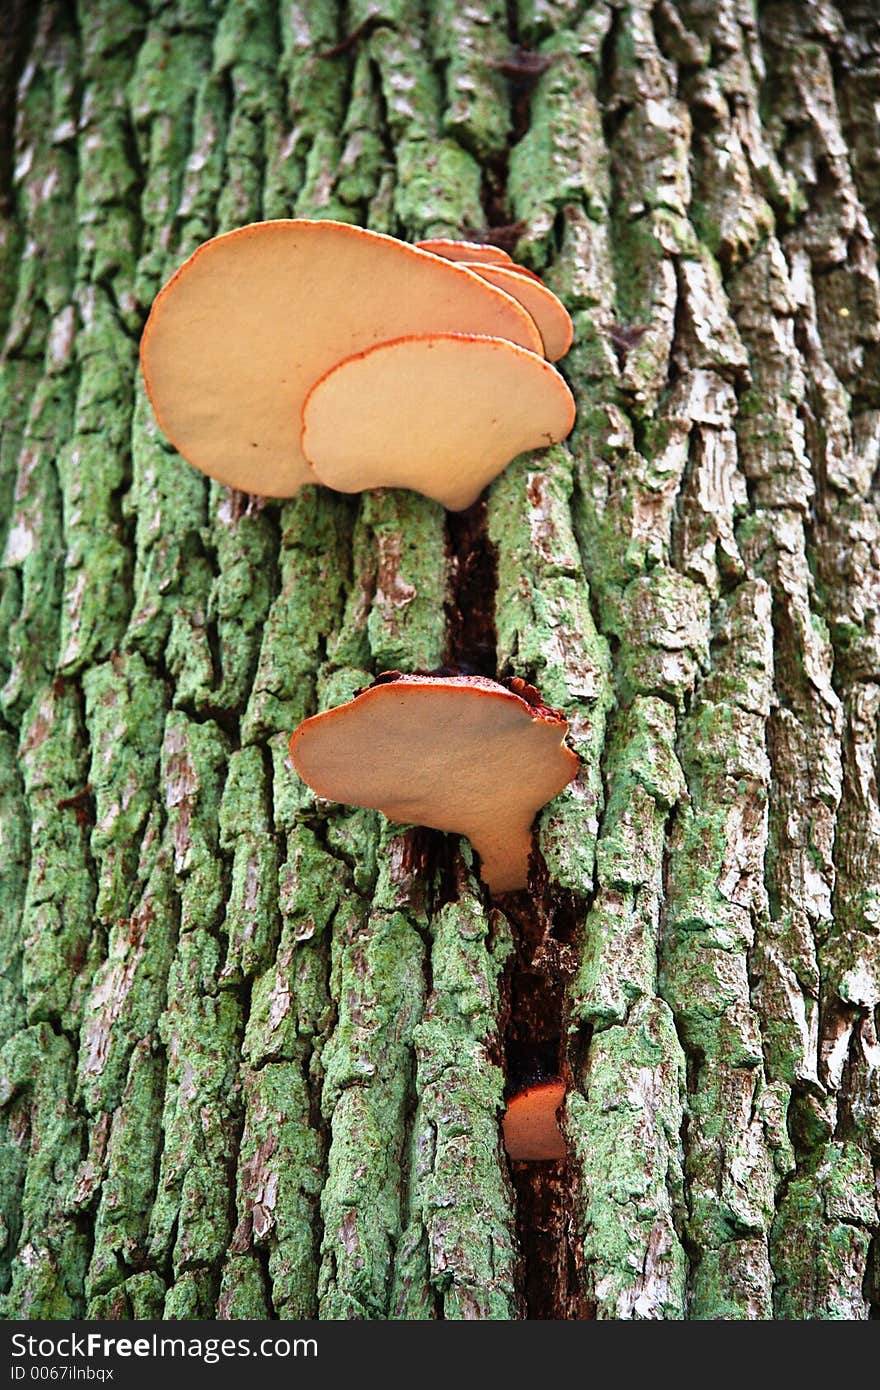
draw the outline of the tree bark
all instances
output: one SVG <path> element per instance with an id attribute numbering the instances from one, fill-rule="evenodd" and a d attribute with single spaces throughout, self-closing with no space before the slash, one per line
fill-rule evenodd
<path id="1" fill-rule="evenodd" d="M 2 1311 L 7 1318 L 867 1318 L 880 1312 L 880 803 L 880 537 L 875 484 L 880 446 L 880 27 L 870 0 L 561 0 L 429 0 L 220 0 L 18 0 L 6 6 L 0 68 L 0 317 L 5 334 L 0 459 L 0 859 Z M 207 236 L 263 217 L 332 217 L 408 238 L 506 233 L 519 258 L 544 275 L 574 314 L 576 343 L 562 367 L 578 399 L 578 423 L 568 444 L 517 460 L 464 517 L 393 490 L 353 499 L 311 489 L 283 505 L 233 493 L 185 466 L 156 429 L 137 371 L 138 338 L 154 292 Z M 446 663 L 531 681 L 569 716 L 582 774 L 539 818 L 532 891 L 491 902 L 465 843 L 315 800 L 289 768 L 286 740 L 303 716 L 347 698 L 384 669 L 429 670 Z M 567 1163 L 509 1166 L 499 1138 L 505 1085 L 541 1066 L 566 1077 Z"/>

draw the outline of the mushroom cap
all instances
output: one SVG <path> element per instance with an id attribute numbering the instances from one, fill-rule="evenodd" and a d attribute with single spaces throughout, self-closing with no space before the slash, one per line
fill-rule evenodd
<path id="1" fill-rule="evenodd" d="M 539 352 L 541 338 L 530 316 L 517 301 L 465 268 L 386 236 L 349 225 L 327 221 L 283 220 L 254 224 L 220 236 L 200 246 L 157 295 L 141 341 L 141 366 L 151 402 L 162 431 L 188 461 L 223 483 L 268 496 L 290 496 L 315 479 L 300 448 L 302 405 L 313 384 L 339 362 L 373 345 L 413 333 L 456 331 L 497 335 Z"/>
<path id="2" fill-rule="evenodd" d="M 507 252 L 493 245 L 452 239 L 436 238 L 417 242 L 416 246 L 446 260 L 462 262 L 475 262 L 497 264 L 512 264 L 512 259 Z"/>
<path id="3" fill-rule="evenodd" d="M 495 682 L 479 677 L 434 677 L 404 676 L 372 687 L 348 703 L 305 720 L 291 737 L 290 752 L 295 770 L 320 797 L 379 810 L 392 821 L 426 826 L 466 835 L 481 858 L 482 877 L 494 894 L 526 887 L 532 825 L 536 812 L 571 781 L 580 766 L 578 756 L 563 744 L 568 722 L 544 707 L 536 707 Z"/>
<path id="4" fill-rule="evenodd" d="M 529 268 L 517 263 L 511 262 L 502 264 L 498 262 L 498 268 L 507 270 L 513 273 L 536 282 L 541 285 L 545 283 L 540 275 Z M 473 262 L 461 261 L 460 264 L 469 269 L 474 270 L 484 269 L 487 264 L 495 264 L 486 262 Z"/>
<path id="5" fill-rule="evenodd" d="M 539 1161 L 564 1159 L 566 1155 L 565 1142 L 558 1123 L 556 1113 L 565 1098 L 566 1089 L 563 1081 L 557 1078 L 526 1087 L 511 1099 L 502 1122 L 505 1147 L 511 1160 Z"/>
<path id="6" fill-rule="evenodd" d="M 311 389 L 303 410 L 302 449 L 319 481 L 336 490 L 351 492 L 384 485 L 411 488 L 456 511 L 468 507 L 516 454 L 562 440 L 570 431 L 575 415 L 574 401 L 563 377 L 543 358 L 504 339 L 460 334 L 412 336 L 376 346 L 335 366 Z"/>
<path id="7" fill-rule="evenodd" d="M 534 319 L 542 338 L 545 355 L 549 361 L 557 361 L 569 351 L 573 338 L 573 324 L 568 312 L 554 293 L 535 276 L 519 267 L 473 264 L 468 267 L 492 284 L 517 299 Z"/>

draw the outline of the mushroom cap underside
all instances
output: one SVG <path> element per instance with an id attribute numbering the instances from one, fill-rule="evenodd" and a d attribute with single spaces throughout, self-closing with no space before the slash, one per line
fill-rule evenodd
<path id="1" fill-rule="evenodd" d="M 532 825 L 536 812 L 571 781 L 580 765 L 577 755 L 564 744 L 567 722 L 541 713 L 500 685 L 467 677 L 403 678 L 370 688 L 349 703 L 305 720 L 292 736 L 290 750 L 294 768 L 319 797 L 380 810 L 392 821 L 417 824 L 466 835 L 481 857 L 483 878 L 494 893 L 526 887 Z"/>
<path id="2" fill-rule="evenodd" d="M 535 320 L 543 342 L 545 357 L 553 363 L 568 354 L 573 338 L 573 325 L 570 316 L 558 297 L 537 278 L 517 267 L 475 264 L 469 267 L 488 282 L 516 298 Z"/>

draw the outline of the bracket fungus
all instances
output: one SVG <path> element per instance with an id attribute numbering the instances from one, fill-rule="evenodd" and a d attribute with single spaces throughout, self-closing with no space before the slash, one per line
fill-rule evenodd
<path id="1" fill-rule="evenodd" d="M 387 236 L 339 222 L 300 220 L 259 222 L 219 236 L 201 245 L 160 291 L 153 305 L 141 342 L 141 368 L 154 413 L 167 438 L 189 462 L 224 484 L 269 496 L 293 496 L 303 484 L 317 481 L 300 447 L 302 407 L 309 390 L 334 366 L 374 345 L 409 335 L 464 333 L 501 337 L 534 353 L 543 354 L 542 338 L 531 316 L 516 299 L 461 265 Z"/>
<path id="2" fill-rule="evenodd" d="M 564 379 L 541 357 L 499 337 L 434 334 L 382 343 L 333 367 L 312 389 L 303 408 L 302 450 L 319 480 L 338 490 L 352 493 L 367 487 L 391 486 L 412 488 L 456 512 L 472 505 L 484 488 L 520 452 L 558 442 L 568 434 L 574 421 L 574 402 Z"/>
<path id="3" fill-rule="evenodd" d="M 418 241 L 417 247 L 447 260 L 461 262 L 479 262 L 489 264 L 513 265 L 510 254 L 498 247 L 483 243 L 441 238 Z"/>
<path id="4" fill-rule="evenodd" d="M 460 264 L 467 268 L 478 272 L 493 268 L 506 271 L 510 273 L 536 282 L 543 285 L 544 281 L 537 273 L 526 267 L 514 262 L 505 263 L 485 262 L 475 262 L 461 261 Z"/>
<path id="5" fill-rule="evenodd" d="M 554 293 L 536 276 L 520 267 L 489 264 L 472 264 L 467 267 L 487 281 L 517 299 L 533 318 L 541 335 L 546 358 L 553 363 L 569 352 L 573 338 L 573 324 L 568 312 Z"/>
<path id="6" fill-rule="evenodd" d="M 511 681 L 512 689 L 480 676 L 392 675 L 345 704 L 306 719 L 291 736 L 290 753 L 294 768 L 319 797 L 379 810 L 391 820 L 466 835 L 480 857 L 482 878 L 494 895 L 527 887 L 532 825 L 537 811 L 575 778 L 580 759 L 564 742 L 568 726 L 563 716 L 543 705 L 537 692 L 523 682 Z"/>
<path id="7" fill-rule="evenodd" d="M 556 1077 L 525 1087 L 511 1098 L 502 1122 L 505 1147 L 510 1158 L 519 1161 L 543 1161 L 564 1159 L 566 1155 L 565 1142 L 558 1123 L 557 1112 L 564 1101 L 566 1090 L 564 1082 Z"/>

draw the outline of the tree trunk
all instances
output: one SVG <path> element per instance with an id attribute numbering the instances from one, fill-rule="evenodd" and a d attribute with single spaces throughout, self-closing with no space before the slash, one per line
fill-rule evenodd
<path id="1" fill-rule="evenodd" d="M 871 0 L 715 0 L 503 1 L 320 0 L 11 0 L 0 59 L 0 312 L 5 330 L 0 467 L 0 856 L 2 1307 L 5 1317 L 556 1318 L 865 1318 L 879 1315 L 880 897 L 880 526 L 873 487 L 880 445 L 880 295 L 874 239 L 880 218 L 880 29 Z M 517 460 L 462 517 L 405 491 L 350 498 L 310 489 L 283 505 L 233 493 L 186 467 L 157 431 L 137 373 L 138 338 L 154 292 L 201 240 L 244 222 L 286 216 L 338 218 L 402 236 L 502 234 L 569 304 L 576 344 L 563 365 L 579 406 L 568 444 Z M 463 842 L 315 800 L 290 769 L 286 740 L 303 716 L 347 698 L 384 669 L 428 670 L 445 663 L 531 681 L 569 716 L 582 774 L 539 818 L 533 891 L 491 902 Z M 537 1070 L 562 1070 L 568 1162 L 508 1165 L 499 1137 L 505 1086 Z"/>

